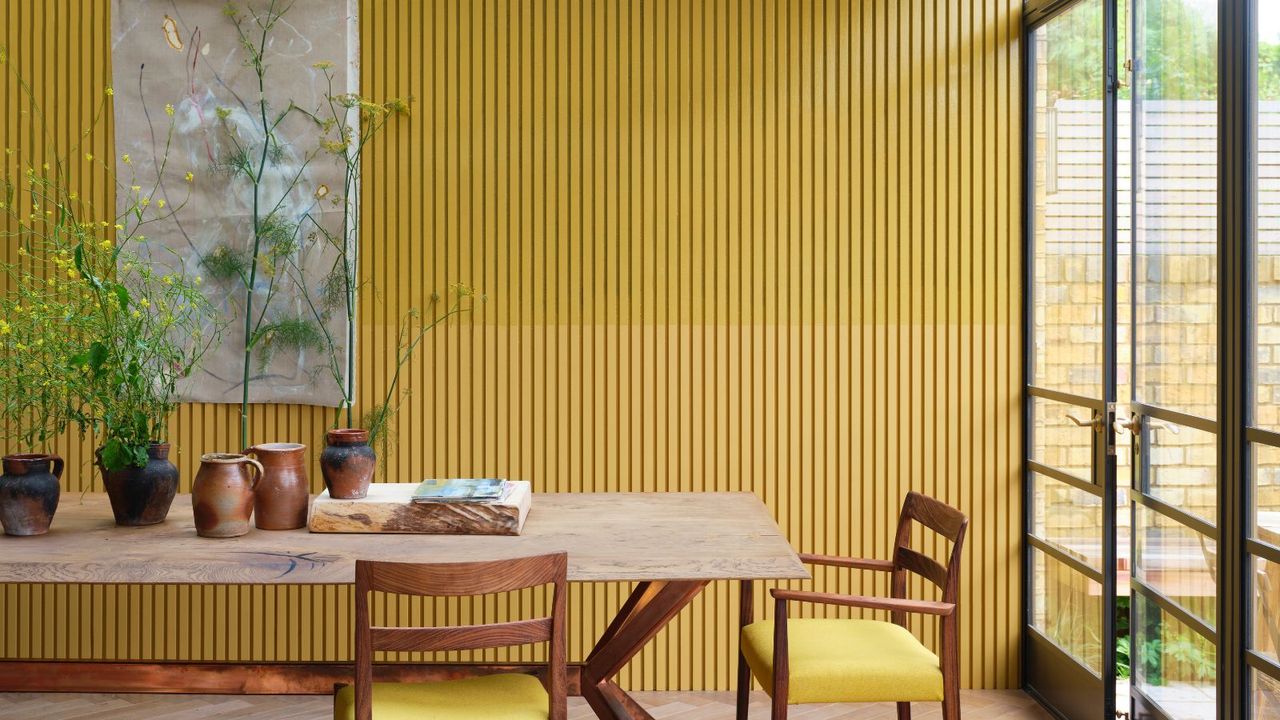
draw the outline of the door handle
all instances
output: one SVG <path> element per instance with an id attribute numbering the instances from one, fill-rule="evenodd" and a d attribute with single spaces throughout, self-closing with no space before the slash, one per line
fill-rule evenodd
<path id="1" fill-rule="evenodd" d="M 1131 414 L 1128 421 L 1118 421 L 1114 424 L 1116 428 L 1126 430 L 1135 436 L 1139 435 L 1142 423 L 1142 416 L 1135 414 Z"/>
<path id="2" fill-rule="evenodd" d="M 1064 416 L 1071 421 L 1075 425 L 1079 427 L 1093 427 L 1097 433 L 1102 431 L 1102 422 L 1100 417 L 1094 417 L 1089 421 L 1082 420 L 1069 413 Z"/>

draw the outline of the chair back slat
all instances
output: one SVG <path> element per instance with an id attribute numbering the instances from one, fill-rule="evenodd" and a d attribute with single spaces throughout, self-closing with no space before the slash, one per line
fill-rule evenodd
<path id="1" fill-rule="evenodd" d="M 945 587 L 947 582 L 947 571 L 944 566 L 932 558 L 910 548 L 898 547 L 895 552 L 894 562 L 897 566 L 928 579 L 940 588 Z"/>
<path id="2" fill-rule="evenodd" d="M 933 498 L 911 490 L 905 499 L 902 514 L 922 524 L 955 543 L 967 525 L 967 518 L 962 512 Z"/>
<path id="3" fill-rule="evenodd" d="M 548 618 L 514 621 L 494 624 L 439 627 L 371 627 L 371 648 L 376 651 L 395 651 L 428 652 L 481 649 L 513 646 L 550 641 L 552 633 L 552 619 Z"/>
<path id="4" fill-rule="evenodd" d="M 509 560 L 429 564 L 362 561 L 369 590 L 396 594 L 439 597 L 479 595 L 512 591 L 549 584 L 566 571 L 567 561 L 565 554 L 526 557 Z"/>
<path id="5" fill-rule="evenodd" d="M 441 651 L 503 647 L 538 642 L 549 643 L 546 683 L 549 699 L 548 720 L 565 720 L 567 713 L 566 630 L 567 554 L 558 553 L 517 559 L 478 562 L 416 564 L 357 560 L 355 575 L 356 650 L 355 655 L 355 720 L 372 720 L 373 652 L 377 650 L 396 651 Z M 516 591 L 547 585 L 554 585 L 551 617 L 482 625 L 431 627 L 372 627 L 370 620 L 369 594 L 376 591 L 401 595 L 436 597 L 473 596 Z"/>

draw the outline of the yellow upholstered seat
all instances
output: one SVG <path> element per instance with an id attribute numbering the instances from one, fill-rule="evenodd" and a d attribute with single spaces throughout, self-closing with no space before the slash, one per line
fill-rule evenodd
<path id="1" fill-rule="evenodd" d="M 373 683 L 373 720 L 548 720 L 549 696 L 536 676 L 521 674 L 498 674 L 486 676 L 430 683 Z M 345 686 L 335 694 L 334 720 L 355 720 L 354 686 Z"/>
<path id="2" fill-rule="evenodd" d="M 788 623 L 789 671 L 788 700 L 790 704 L 814 703 L 906 701 L 941 701 L 943 697 L 943 679 L 937 656 L 921 644 L 908 630 L 889 622 L 857 619 L 789 619 Z M 743 653 L 755 678 L 770 692 L 772 687 L 774 625 L 772 621 L 759 621 L 743 628 L 741 639 Z"/>

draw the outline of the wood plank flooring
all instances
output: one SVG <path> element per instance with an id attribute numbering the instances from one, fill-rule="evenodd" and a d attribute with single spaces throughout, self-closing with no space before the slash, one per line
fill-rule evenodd
<path id="1" fill-rule="evenodd" d="M 111 695 L 100 694 L 46 694 L 0 693 L 0 718 L 7 720 L 187 720 L 325 720 L 332 717 L 330 698 L 310 696 Z M 636 694 L 637 699 L 659 720 L 731 720 L 734 716 L 733 697 L 731 693 L 643 692 Z M 1049 716 L 1025 694 L 1017 691 L 963 691 L 962 696 L 963 717 L 987 720 L 1049 720 Z M 861 705 L 806 705 L 793 707 L 789 716 L 795 720 L 893 720 L 895 712 L 893 704 L 865 704 Z M 591 720 L 595 716 L 579 697 L 570 700 L 570 720 Z M 924 720 L 941 717 L 937 703 L 920 703 L 913 706 L 913 717 Z M 762 720 L 768 716 L 767 696 L 757 691 L 753 696 L 751 719 Z"/>

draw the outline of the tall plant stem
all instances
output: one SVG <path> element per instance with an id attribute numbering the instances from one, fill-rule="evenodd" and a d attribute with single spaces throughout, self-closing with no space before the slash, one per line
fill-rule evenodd
<path id="1" fill-rule="evenodd" d="M 358 270 L 358 242 L 351 242 L 352 230 L 350 224 L 358 222 L 358 216 L 352 216 L 350 194 L 355 185 L 350 163 L 348 163 L 344 193 L 343 213 L 344 243 L 347 247 L 347 251 L 344 255 L 344 274 L 346 279 L 347 323 L 347 337 L 346 354 L 347 366 L 345 396 L 347 427 L 353 427 L 355 351 L 355 290 L 359 279 L 353 276 Z M 358 227 L 353 229 L 358 232 Z"/>
<path id="2" fill-rule="evenodd" d="M 259 261 L 261 238 L 260 197 L 261 183 L 268 155 L 272 130 L 267 117 L 265 93 L 265 71 L 262 62 L 268 30 L 264 29 L 258 51 L 258 59 L 255 65 L 259 88 L 259 110 L 264 134 L 258 170 L 253 179 L 254 191 L 253 205 L 254 245 L 249 280 L 247 285 L 244 322 L 245 344 L 242 379 L 241 434 L 241 448 L 249 448 L 248 429 L 248 413 L 253 342 L 253 298 Z M 268 12 L 274 11 L 274 5 Z"/>

